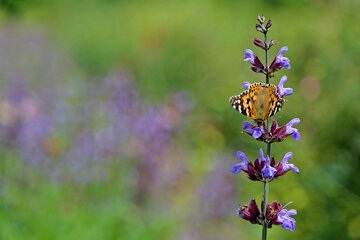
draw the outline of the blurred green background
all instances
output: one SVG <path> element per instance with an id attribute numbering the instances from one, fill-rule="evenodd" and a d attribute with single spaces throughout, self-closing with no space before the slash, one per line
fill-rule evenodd
<path id="1" fill-rule="evenodd" d="M 261 227 L 247 222 L 235 214 L 240 202 L 248 203 L 252 196 L 261 202 L 263 186 L 260 182 L 250 182 L 244 174 L 234 175 L 229 171 L 238 161 L 235 152 L 241 150 L 253 161 L 258 155 L 258 148 L 266 145 L 242 133 L 242 122 L 247 119 L 232 109 L 228 102 L 229 97 L 243 91 L 242 83 L 264 81 L 264 75 L 252 73 L 249 63 L 243 62 L 245 48 L 250 48 L 263 60 L 263 53 L 252 44 L 253 37 L 263 38 L 254 28 L 257 15 L 262 14 L 274 21 L 268 37 L 277 41 L 270 53 L 271 60 L 282 46 L 288 46 L 292 69 L 279 71 L 272 80 L 276 85 L 283 75 L 289 76 L 286 86 L 295 89 L 280 113 L 279 123 L 284 124 L 294 117 L 300 117 L 301 142 L 297 142 L 290 137 L 283 142 L 272 144 L 272 154 L 279 162 L 287 151 L 294 152 L 293 162 L 301 169 L 299 175 L 290 172 L 270 184 L 270 199 L 285 203 L 295 201 L 290 207 L 297 209 L 295 232 L 275 226 L 268 231 L 269 239 L 360 239 L 360 181 L 357 177 L 360 169 L 360 111 L 359 96 L 360 54 L 359 1 L 324 0 L 320 1 L 274 0 L 215 1 L 195 0 L 190 1 L 44 0 L 1 0 L 0 23 L 0 122 L 1 126 L 0 173 L 0 239 L 261 239 Z"/>

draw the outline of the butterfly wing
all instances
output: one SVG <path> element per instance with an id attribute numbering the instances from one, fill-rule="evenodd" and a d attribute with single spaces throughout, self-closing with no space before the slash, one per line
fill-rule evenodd
<path id="1" fill-rule="evenodd" d="M 253 106 L 252 100 L 250 98 L 249 91 L 247 90 L 238 95 L 230 97 L 230 100 L 229 100 L 234 109 L 238 111 L 248 117 L 252 118 L 256 115 L 253 112 L 254 107 Z"/>
<path id="2" fill-rule="evenodd" d="M 278 95 L 277 89 L 275 85 L 270 84 L 270 85 L 267 89 L 267 93 L 269 105 L 268 111 L 266 115 L 266 119 L 272 116 L 276 113 L 281 110 L 282 106 L 285 102 L 285 100 Z"/>

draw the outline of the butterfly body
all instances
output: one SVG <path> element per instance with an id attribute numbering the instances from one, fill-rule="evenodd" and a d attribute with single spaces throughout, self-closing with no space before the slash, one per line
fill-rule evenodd
<path id="1" fill-rule="evenodd" d="M 273 115 L 280 110 L 285 101 L 283 98 L 281 98 L 277 91 L 277 87 L 272 84 L 258 83 L 254 83 L 249 86 L 249 89 L 236 96 L 232 96 L 230 99 L 230 102 L 234 109 L 238 111 L 246 116 L 251 118 L 255 120 L 258 125 L 261 125 L 265 120 Z"/>

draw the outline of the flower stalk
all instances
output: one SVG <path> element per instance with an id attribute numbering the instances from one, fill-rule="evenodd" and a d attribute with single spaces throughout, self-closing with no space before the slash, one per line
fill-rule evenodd
<path id="1" fill-rule="evenodd" d="M 264 196 L 263 194 L 264 199 L 263 210 L 265 219 L 264 220 L 262 236 L 262 240 L 266 240 L 267 238 L 267 228 L 266 221 L 267 223 L 266 214 L 266 207 L 268 203 L 269 189 L 269 182 L 267 181 L 265 181 L 264 186 Z M 269 84 L 269 78 L 268 59 L 268 54 L 269 46 L 267 42 L 267 32 L 264 32 L 264 36 L 265 54 L 265 69 L 266 75 L 265 73 L 266 83 Z M 271 143 L 267 143 L 267 151 L 266 155 L 270 157 L 271 151 Z M 270 123 L 271 119 L 270 116 L 267 120 L 267 129 L 269 132 L 270 128 Z"/>
<path id="2" fill-rule="evenodd" d="M 243 86 L 246 90 L 239 95 L 230 97 L 230 102 L 233 108 L 248 117 L 252 118 L 255 124 L 247 121 L 243 122 L 243 128 L 247 134 L 259 141 L 263 141 L 266 145 L 266 158 L 261 148 L 259 151 L 259 158 L 255 159 L 254 163 L 249 160 L 243 152 L 237 152 L 237 156 L 241 161 L 232 168 L 232 173 L 237 174 L 244 171 L 252 181 L 260 181 L 264 183 L 263 199 L 260 212 L 255 200 L 251 198 L 250 205 L 240 204 L 238 211 L 239 216 L 253 224 L 257 224 L 262 225 L 262 239 L 267 240 L 267 229 L 272 227 L 272 225 L 282 225 L 283 229 L 295 230 L 295 219 L 289 216 L 298 214 L 294 209 L 288 210 L 284 208 L 289 204 L 283 206 L 277 202 L 273 201 L 269 204 L 269 186 L 270 182 L 278 178 L 292 169 L 296 174 L 300 172 L 298 167 L 289 162 L 293 156 L 292 152 L 286 153 L 282 161 L 277 163 L 274 157 L 271 157 L 271 144 L 274 142 L 281 142 L 290 135 L 296 140 L 300 140 L 300 131 L 292 126 L 300 123 L 300 119 L 295 118 L 285 125 L 278 127 L 277 118 L 271 119 L 274 114 L 278 112 L 286 101 L 284 97 L 293 94 L 293 88 L 284 88 L 284 85 L 287 81 L 287 76 L 283 76 L 278 85 L 270 84 L 270 79 L 275 77 L 274 72 L 281 70 L 282 68 L 291 69 L 289 58 L 283 56 L 288 50 L 287 46 L 282 47 L 269 66 L 269 49 L 275 44 L 275 40 L 268 41 L 267 33 L 272 25 L 271 19 L 265 24 L 265 16 L 258 16 L 258 22 L 255 26 L 256 30 L 264 34 L 264 42 L 255 37 L 253 42 L 255 46 L 265 50 L 265 66 L 251 49 L 246 49 L 244 61 L 248 61 L 252 65 L 251 69 L 256 73 L 263 73 L 265 76 L 265 83 L 254 83 L 244 82 Z"/>

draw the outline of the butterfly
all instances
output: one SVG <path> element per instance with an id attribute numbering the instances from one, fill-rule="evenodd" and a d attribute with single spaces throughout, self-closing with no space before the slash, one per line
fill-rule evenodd
<path id="1" fill-rule="evenodd" d="M 238 95 L 230 97 L 230 102 L 234 109 L 245 115 L 250 118 L 254 119 L 258 126 L 259 126 L 267 119 L 272 116 L 281 109 L 282 105 L 285 103 L 285 99 L 281 98 L 277 91 L 277 87 L 273 84 L 257 83 L 252 83 L 247 90 Z"/>

